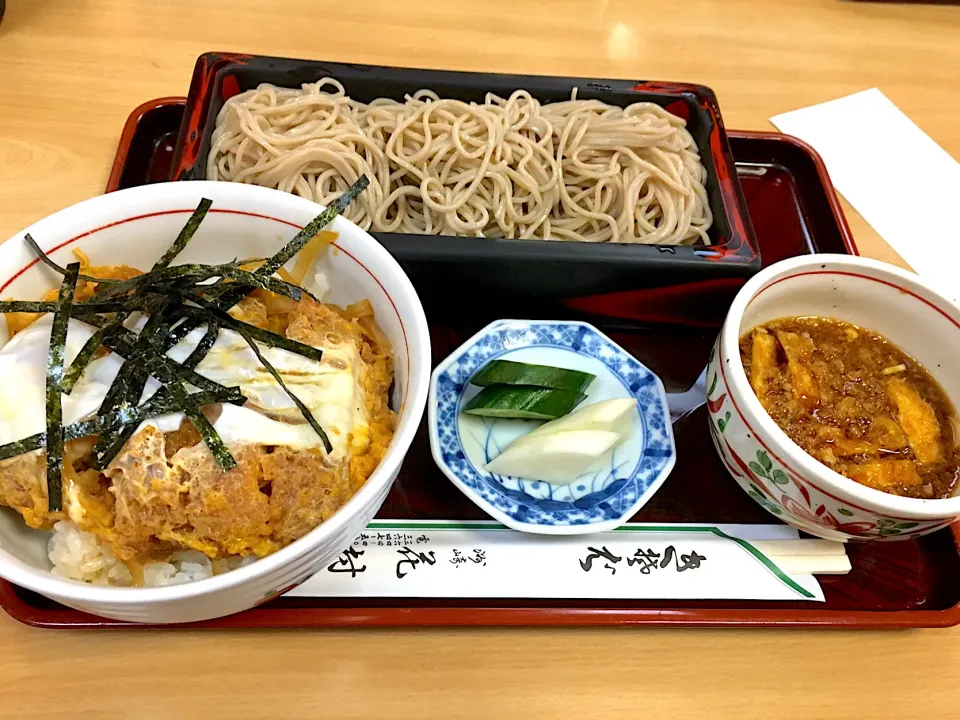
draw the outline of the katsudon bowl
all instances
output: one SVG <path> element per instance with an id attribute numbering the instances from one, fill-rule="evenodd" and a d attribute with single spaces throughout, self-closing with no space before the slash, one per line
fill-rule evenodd
<path id="1" fill-rule="evenodd" d="M 813 255 L 777 262 L 751 279 L 735 298 L 710 357 L 707 382 L 710 431 L 721 459 L 734 480 L 762 507 L 785 522 L 814 535 L 836 541 L 897 540 L 926 534 L 953 523 L 960 515 L 960 497 L 925 499 L 903 497 L 862 485 L 839 474 L 804 451 L 769 416 L 752 389 L 741 360 L 739 339 L 757 326 L 779 318 L 814 316 L 845 321 L 880 334 L 922 365 L 942 389 L 954 410 L 960 406 L 960 378 L 955 360 L 960 354 L 960 308 L 911 273 L 878 261 L 851 256 Z"/>
<path id="2" fill-rule="evenodd" d="M 429 335 L 423 308 L 411 284 L 399 265 L 373 238 L 340 216 L 328 228 L 338 233 L 331 248 L 317 255 L 307 277 L 326 277 L 330 287 L 323 299 L 341 306 L 367 299 L 372 305 L 377 323 L 393 347 L 394 369 L 390 405 L 398 414 L 396 430 L 384 456 L 362 486 L 330 517 L 289 545 L 239 568 L 181 584 L 158 587 L 122 587 L 94 585 L 53 575 L 48 554 L 49 532 L 29 529 L 19 514 L 7 508 L 0 509 L 0 577 L 71 607 L 108 618 L 144 623 L 173 623 L 197 621 L 230 614 L 255 606 L 294 587 L 335 560 L 374 516 L 387 494 L 421 420 L 427 396 L 430 367 Z M 193 239 L 174 262 L 223 263 L 236 258 L 272 256 L 322 210 L 320 206 L 293 195 L 249 185 L 211 182 L 179 182 L 140 187 L 93 198 L 57 213 L 12 236 L 0 249 L 0 298 L 38 300 L 44 292 L 60 285 L 60 276 L 39 263 L 24 241 L 27 232 L 62 266 L 74 260 L 72 250 L 83 250 L 94 265 L 129 265 L 146 271 L 168 249 L 202 197 L 212 199 L 212 207 Z M 0 422 L 14 422 L 19 408 L 0 408 Z M 7 343 L 6 323 L 0 322 L 0 346 Z M 18 377 L 2 377 L 4 383 L 18 383 Z"/>

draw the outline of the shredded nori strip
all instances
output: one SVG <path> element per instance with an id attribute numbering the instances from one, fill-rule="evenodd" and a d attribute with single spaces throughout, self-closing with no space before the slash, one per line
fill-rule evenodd
<path id="1" fill-rule="evenodd" d="M 104 447 L 98 455 L 96 447 L 94 451 L 94 469 L 101 471 L 105 470 L 137 430 L 140 424 L 132 422 L 116 426 L 116 434 L 109 434 L 105 431 L 101 436 L 107 435 L 102 444 L 99 436 L 97 445 Z M 162 400 L 170 398 L 170 394 L 166 392 L 164 388 L 160 388 L 151 400 Z M 121 407 L 132 407 L 128 401 L 121 402 Z"/>
<path id="2" fill-rule="evenodd" d="M 71 316 L 76 317 L 85 313 L 99 313 L 128 312 L 141 309 L 146 304 L 146 299 L 137 297 L 121 300 L 104 301 L 100 299 L 70 304 Z M 56 309 L 57 301 L 0 301 L 0 314 L 24 312 L 25 313 L 53 313 Z"/>
<path id="3" fill-rule="evenodd" d="M 152 313 L 138 335 L 131 331 L 132 347 L 130 357 L 124 356 L 125 362 L 111 384 L 97 412 L 102 413 L 113 410 L 132 394 L 131 382 L 140 368 L 135 364 L 140 361 L 147 347 L 151 336 L 161 328 L 165 321 L 164 312 L 166 305 L 166 300 L 154 307 Z M 140 398 L 139 394 L 128 404 L 137 405 Z M 138 393 L 142 393 L 143 387 L 141 386 Z M 144 375 L 144 385 L 148 376 Z"/>
<path id="4" fill-rule="evenodd" d="M 361 175 L 359 179 L 343 194 L 306 226 L 275 255 L 267 259 L 253 274 L 259 277 L 271 276 L 308 242 L 338 215 L 342 213 L 361 191 L 368 186 L 369 181 L 365 175 Z M 229 310 L 250 292 L 246 289 L 222 283 L 210 286 L 209 297 L 215 301 L 220 310 Z M 188 320 L 173 328 L 166 343 L 168 348 L 174 345 L 203 323 L 196 319 Z M 245 260 L 238 263 L 245 264 L 256 260 Z"/>
<path id="5" fill-rule="evenodd" d="M 204 324 L 203 320 L 199 318 L 187 318 L 178 325 L 173 326 L 165 341 L 162 343 L 166 350 L 171 348 L 182 340 L 194 330 Z"/>
<path id="6" fill-rule="evenodd" d="M 271 276 L 300 251 L 300 249 L 347 208 L 352 201 L 370 184 L 366 175 L 361 175 L 357 181 L 306 226 L 276 254 L 267 259 L 253 274 L 262 277 Z M 248 292 L 221 284 L 217 303 L 221 309 L 228 310 L 240 301 Z"/>
<path id="7" fill-rule="evenodd" d="M 95 461 L 95 465 L 98 464 L 97 460 L 102 457 L 108 447 L 112 444 L 114 437 L 112 431 L 122 432 L 124 425 L 120 425 L 114 428 L 110 428 L 100 433 L 93 449 L 93 457 Z M 119 397 L 113 396 L 109 404 L 103 403 L 98 411 L 98 416 L 114 413 L 139 406 L 135 403 L 128 402 L 124 397 Z M 122 374 L 122 368 L 120 372 L 118 376 Z"/>
<path id="8" fill-rule="evenodd" d="M 218 322 L 215 318 L 210 318 L 207 323 L 206 331 L 204 335 L 190 354 L 181 365 L 186 368 L 195 369 L 212 348 L 219 336 L 220 327 Z"/>
<path id="9" fill-rule="evenodd" d="M 101 327 L 88 339 L 65 373 L 60 383 L 61 392 L 68 395 L 70 394 L 96 352 L 103 344 L 108 335 L 114 333 L 123 321 L 124 317 L 119 317 Z"/>
<path id="10" fill-rule="evenodd" d="M 175 241 L 159 260 L 154 264 L 153 269 L 156 270 L 166 268 L 186 246 L 195 234 L 210 208 L 212 204 L 212 200 L 203 197 L 197 207 L 180 232 Z"/>
<path id="11" fill-rule="evenodd" d="M 26 242 L 31 249 L 38 257 L 40 261 L 57 272 L 61 275 L 66 276 L 67 270 L 56 263 L 42 250 L 30 234 L 26 233 L 24 237 Z M 120 282 L 116 280 L 96 278 L 82 274 L 78 274 L 78 279 L 92 282 L 108 284 Z"/>
<path id="12" fill-rule="evenodd" d="M 229 470 L 236 466 L 236 462 L 223 441 L 196 404 L 191 401 L 182 383 L 184 375 L 180 366 L 166 358 L 153 343 L 154 338 L 167 332 L 173 319 L 168 302 L 157 307 L 138 336 L 134 348 L 138 359 L 149 362 L 149 368 L 142 363 L 125 362 L 124 366 L 133 369 L 125 374 L 122 367 L 101 406 L 100 412 L 111 409 L 120 403 L 134 405 L 138 403 L 150 375 L 155 375 L 172 397 L 181 404 L 181 409 L 194 425 L 222 469 Z M 94 450 L 99 470 L 106 466 L 112 458 L 109 452 L 118 453 L 126 439 L 136 428 L 120 428 L 118 438 L 106 432 L 99 437 Z"/>
<path id="13" fill-rule="evenodd" d="M 111 436 L 101 454 L 95 455 L 93 465 L 95 470 L 102 472 L 107 469 L 116 456 L 123 448 L 130 439 L 137 431 L 139 425 L 135 423 L 131 423 L 120 426 L 117 433 Z"/>
<path id="14" fill-rule="evenodd" d="M 170 301 L 164 298 L 151 308 L 151 314 L 144 326 L 133 342 L 132 357 L 127 358 L 115 377 L 97 412 L 102 413 L 113 410 L 122 405 L 137 406 L 150 375 L 143 367 L 142 360 L 153 336 L 163 331 L 168 323 L 166 311 Z M 113 442 L 111 435 L 104 433 L 98 439 L 94 449 L 94 454 L 98 459 Z"/>
<path id="15" fill-rule="evenodd" d="M 194 274 L 203 279 L 214 277 L 227 278 L 239 285 L 263 289 L 296 301 L 300 300 L 306 290 L 284 280 L 270 276 L 263 277 L 249 271 L 227 265 L 212 266 L 187 265 L 174 268 L 196 268 Z M 198 284 L 197 288 L 201 290 L 209 286 Z"/>
<path id="16" fill-rule="evenodd" d="M 119 404 L 136 406 L 139 402 L 149 378 L 153 374 L 166 386 L 170 378 L 175 378 L 178 388 L 185 375 L 195 376 L 198 386 L 210 389 L 219 387 L 219 385 L 190 370 L 184 369 L 157 350 L 154 344 L 155 339 L 167 333 L 174 318 L 170 300 L 166 298 L 153 309 L 153 313 L 138 335 L 131 333 L 128 337 L 132 344 L 132 353 L 137 362 L 125 362 L 104 401 L 110 400 L 114 405 Z M 105 434 L 99 437 L 94 449 L 95 467 L 99 470 L 105 468 L 136 430 L 135 424 L 120 427 L 116 436 Z M 180 398 L 181 393 L 172 393 L 173 397 Z M 121 389 L 116 390 L 118 382 Z"/>
<path id="17" fill-rule="evenodd" d="M 135 335 L 122 326 L 123 321 L 127 318 L 128 314 L 119 315 L 113 320 L 104 324 L 100 318 L 96 323 L 86 311 L 82 313 L 76 312 L 72 314 L 89 323 L 98 325 L 99 329 L 87 341 L 65 374 L 61 386 L 62 392 L 69 395 L 80 378 L 94 355 L 101 345 L 113 346 L 112 337 L 120 332 Z M 139 305 L 144 307 L 155 306 L 155 300 L 151 294 L 150 298 L 141 298 Z"/>
<path id="18" fill-rule="evenodd" d="M 57 304 L 56 301 L 0 301 L 0 313 L 47 313 L 54 312 Z"/>
<path id="19" fill-rule="evenodd" d="M 192 276 L 198 281 L 215 277 L 227 277 L 241 284 L 265 289 L 295 300 L 300 300 L 302 289 L 294 285 L 272 277 L 272 273 L 258 275 L 241 269 L 232 263 L 216 266 L 193 264 L 168 267 L 169 264 L 190 240 L 206 213 L 206 209 L 196 218 L 205 201 L 209 209 L 209 201 L 204 199 L 179 235 L 176 242 L 154 266 L 152 270 L 127 280 L 101 278 L 80 274 L 79 279 L 110 287 L 97 293 L 102 298 L 114 297 L 161 280 Z M 51 259 L 39 246 L 28 232 L 24 239 L 43 263 L 62 275 L 67 271 Z M 52 312 L 52 310 L 11 310 L 3 312 Z"/>
<path id="20" fill-rule="evenodd" d="M 137 424 L 147 419 L 179 411 L 180 407 L 174 399 L 168 396 L 155 397 L 136 407 L 127 406 L 112 412 L 66 426 L 63 430 L 63 441 L 65 442 L 101 433 L 126 424 Z M 46 432 L 36 434 L 20 440 L 0 445 L 0 460 L 4 460 L 43 448 L 46 443 Z M 218 403 L 242 404 L 245 400 L 208 392 L 199 392 L 190 395 L 194 402 L 200 406 Z"/>
<path id="21" fill-rule="evenodd" d="M 235 259 L 225 264 L 230 266 L 237 267 L 241 267 L 245 265 L 256 263 L 260 263 L 264 262 L 266 258 L 260 257 L 250 257 L 252 258 Z"/>
<path id="22" fill-rule="evenodd" d="M 160 352 L 160 347 L 155 347 L 137 356 L 133 351 L 129 352 L 136 362 L 144 362 L 143 354 L 149 354 L 157 364 L 161 364 L 180 375 L 182 381 L 194 386 L 199 389 L 211 392 L 226 392 L 230 394 L 236 394 L 240 391 L 235 387 L 225 386 L 198 373 L 194 369 L 184 367 Z M 123 345 L 122 349 L 113 351 L 122 354 L 130 345 Z M 105 345 L 113 350 L 115 345 L 108 340 Z M 151 371 L 149 374 L 156 375 Z"/>
<path id="23" fill-rule="evenodd" d="M 358 180 L 313 220 L 309 223 L 283 248 L 269 259 L 259 268 L 254 272 L 260 276 L 268 276 L 274 273 L 300 251 L 304 245 L 314 237 L 328 224 L 345 211 L 349 205 L 369 184 L 369 180 L 365 175 L 361 175 Z"/>
<path id="24" fill-rule="evenodd" d="M 172 368 L 162 362 L 156 362 L 153 371 L 164 385 L 164 387 L 178 403 L 181 410 L 192 423 L 213 455 L 219 466 L 226 471 L 230 470 L 236 466 L 236 461 L 221 438 L 205 415 L 183 386 L 179 377 Z M 147 355 L 153 355 L 155 360 L 161 357 L 151 345 Z"/>
<path id="25" fill-rule="evenodd" d="M 94 465 L 95 469 L 101 471 L 107 468 L 111 462 L 137 430 L 138 424 L 131 423 L 121 427 L 119 432 L 100 454 L 95 456 Z M 217 339 L 219 334 L 219 328 L 216 321 L 211 320 L 208 325 L 206 333 L 198 344 L 181 365 L 182 368 L 194 369 L 210 350 Z M 169 397 L 169 393 L 162 387 L 153 398 Z M 170 348 L 160 348 L 161 352 Z M 146 381 L 144 376 L 144 386 Z M 142 395 L 142 386 L 140 390 Z"/>
<path id="26" fill-rule="evenodd" d="M 238 320 L 212 303 L 192 295 L 184 295 L 187 299 L 198 304 L 203 309 L 198 312 L 208 313 L 220 321 L 223 325 L 239 332 L 241 328 L 253 337 L 267 345 L 286 350 L 318 362 L 322 362 L 322 350 L 298 341 Z M 187 306 L 182 309 L 185 313 L 196 316 L 197 309 Z"/>
<path id="27" fill-rule="evenodd" d="M 278 371 L 265 358 L 260 351 L 253 337 L 243 328 L 237 328 L 237 332 L 243 337 L 262 365 L 274 378 L 288 396 L 298 408 L 304 417 L 320 438 L 325 450 L 329 454 L 332 450 L 332 446 L 325 432 L 316 420 L 307 406 L 287 387 Z"/>
<path id="28" fill-rule="evenodd" d="M 198 373 L 192 369 L 184 367 L 165 355 L 161 355 L 161 361 L 173 367 L 175 371 L 182 373 L 184 381 L 200 389 L 204 389 L 211 392 L 224 392 L 242 397 L 236 387 L 224 386 Z M 121 326 L 116 329 L 115 335 L 105 338 L 103 345 L 111 350 L 127 361 L 133 360 L 139 361 L 140 352 L 135 349 L 138 334 Z M 92 316 L 83 318 L 83 322 L 87 322 L 101 328 L 108 322 L 102 318 Z M 168 350 L 167 342 L 161 342 L 157 349 Z"/>
<path id="29" fill-rule="evenodd" d="M 176 403 L 177 410 L 184 412 L 194 425 L 210 449 L 221 468 L 228 470 L 235 466 L 235 461 L 216 431 L 199 409 L 192 407 L 181 382 L 191 382 L 195 378 L 198 386 L 238 404 L 246 401 L 239 388 L 223 386 L 193 371 L 194 364 L 188 365 L 194 357 L 198 363 L 217 339 L 218 332 L 212 333 L 208 331 L 184 364 L 177 364 L 162 354 L 162 348 L 152 342 L 142 347 L 137 356 L 150 370 L 145 369 L 144 365 L 138 365 L 127 379 L 127 396 L 120 401 L 121 406 L 130 406 L 136 403 L 142 394 L 149 375 L 155 375 L 164 385 L 153 398 L 171 396 Z M 137 429 L 136 423 L 119 427 L 117 435 L 101 434 L 94 449 L 96 470 L 104 470 Z M 208 348 L 204 342 L 208 337 L 212 338 Z M 196 413 L 202 417 L 197 426 Z"/>
<path id="30" fill-rule="evenodd" d="M 62 478 L 64 431 L 62 420 L 62 414 L 60 384 L 64 370 L 64 358 L 70 314 L 70 307 L 76 288 L 79 272 L 80 263 L 70 263 L 61 285 L 52 324 L 49 346 L 46 377 L 46 467 L 48 511 L 62 511 Z"/>
<path id="31" fill-rule="evenodd" d="M 133 292 L 144 287 L 154 285 L 162 287 L 165 282 L 185 279 L 194 284 L 213 278 L 228 278 L 247 291 L 253 288 L 261 288 L 295 300 L 300 300 L 303 290 L 295 285 L 271 276 L 261 277 L 251 272 L 227 265 L 212 265 L 184 264 L 148 272 L 126 281 L 116 284 L 97 294 L 101 298 L 116 297 L 128 292 Z M 219 283 L 208 286 L 200 285 L 198 287 L 217 287 Z"/>

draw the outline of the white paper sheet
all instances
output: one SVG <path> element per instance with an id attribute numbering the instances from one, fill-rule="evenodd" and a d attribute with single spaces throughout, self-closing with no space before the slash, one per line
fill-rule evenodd
<path id="1" fill-rule="evenodd" d="M 813 575 L 788 575 L 748 541 L 789 540 L 798 538 L 797 531 L 782 525 L 695 525 L 627 524 L 616 531 L 585 536 L 540 536 L 516 532 L 493 522 L 426 522 L 377 520 L 335 562 L 287 594 L 304 597 L 400 597 L 702 599 L 824 600 L 822 590 Z"/>
<path id="2" fill-rule="evenodd" d="M 823 157 L 835 187 L 871 225 L 917 272 L 956 302 L 960 302 L 960 284 L 955 277 L 960 267 L 960 225 L 953 218 L 960 204 L 960 164 L 914 123 L 876 87 L 859 93 L 773 117 L 770 121 L 783 132 L 798 137 L 813 146 Z"/>

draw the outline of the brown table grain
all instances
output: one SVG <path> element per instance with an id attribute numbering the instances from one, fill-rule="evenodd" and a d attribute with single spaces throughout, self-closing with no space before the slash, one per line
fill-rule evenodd
<path id="1" fill-rule="evenodd" d="M 53 211 L 102 191 L 123 122 L 132 108 L 150 97 L 185 94 L 194 60 L 204 50 L 224 50 L 354 62 L 471 70 L 690 81 L 714 87 L 729 128 L 770 129 L 769 116 L 877 85 L 955 158 L 960 156 L 960 8 L 820 0 L 578 1 L 354 0 L 10 0 L 0 31 L 0 239 Z M 898 632 L 595 630 L 439 630 L 217 632 L 45 631 L 26 628 L 0 615 L 0 718 L 54 717 L 137 718 L 209 717 L 442 718 L 737 718 L 960 718 L 960 630 Z M 897 262 L 897 257 L 862 219 L 845 206 L 862 253 Z"/>

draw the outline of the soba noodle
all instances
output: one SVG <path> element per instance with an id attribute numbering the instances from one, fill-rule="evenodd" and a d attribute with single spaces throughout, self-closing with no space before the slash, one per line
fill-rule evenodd
<path id="1" fill-rule="evenodd" d="M 622 108 L 594 100 L 577 100 L 542 104 L 520 89 L 506 100 L 489 93 L 482 104 L 442 98 L 424 89 L 400 102 L 382 98 L 365 105 L 348 97 L 339 81 L 326 78 L 296 90 L 265 84 L 227 100 L 218 116 L 207 166 L 207 179 L 252 183 L 291 192 L 326 205 L 364 173 L 372 183 L 344 214 L 364 229 L 391 232 L 599 242 L 672 244 L 709 243 L 707 231 L 713 221 L 705 189 L 706 171 L 683 120 L 652 103 L 638 103 Z"/>

